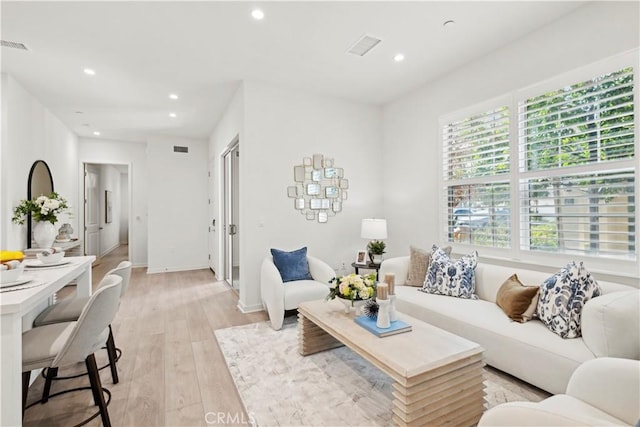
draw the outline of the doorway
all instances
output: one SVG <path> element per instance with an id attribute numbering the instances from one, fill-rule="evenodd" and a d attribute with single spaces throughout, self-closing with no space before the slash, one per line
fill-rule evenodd
<path id="1" fill-rule="evenodd" d="M 223 202 L 223 236 L 224 246 L 223 253 L 224 279 L 234 290 L 239 291 L 240 274 L 239 251 L 239 235 L 240 231 L 239 224 L 239 162 L 240 158 L 239 141 L 237 139 L 223 155 L 223 185 L 224 189 Z"/>
<path id="2" fill-rule="evenodd" d="M 130 188 L 129 165 L 84 163 L 84 225 L 84 254 L 89 255 L 94 255 L 98 263 L 101 258 L 122 246 L 126 249 L 130 260 L 129 248 Z"/>

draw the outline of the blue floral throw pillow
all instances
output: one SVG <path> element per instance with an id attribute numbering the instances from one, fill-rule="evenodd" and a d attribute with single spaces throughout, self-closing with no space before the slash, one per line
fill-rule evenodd
<path id="1" fill-rule="evenodd" d="M 479 299 L 475 294 L 475 269 L 477 265 L 478 257 L 477 250 L 470 255 L 466 255 L 455 261 L 451 260 L 445 251 L 435 245 L 432 248 L 431 260 L 424 284 L 420 291 L 427 293 L 450 296 L 467 299 Z"/>
<path id="2" fill-rule="evenodd" d="M 601 292 L 599 285 L 582 263 L 570 262 L 557 273 L 545 280 L 540 289 L 540 296 L 537 310 L 537 314 L 541 321 L 553 332 L 564 338 L 575 338 L 581 336 L 581 314 L 583 306 L 589 299 L 599 296 Z"/>
<path id="3" fill-rule="evenodd" d="M 273 258 L 274 263 L 279 271 L 283 282 L 302 280 L 312 280 L 307 259 L 307 247 L 302 248 L 291 252 L 288 252 L 276 249 L 271 249 L 271 253 Z"/>

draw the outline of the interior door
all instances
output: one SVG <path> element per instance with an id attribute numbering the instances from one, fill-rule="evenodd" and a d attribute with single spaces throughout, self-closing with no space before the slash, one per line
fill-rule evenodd
<path id="1" fill-rule="evenodd" d="M 209 266 L 211 270 L 215 273 L 217 268 L 216 263 L 216 257 L 220 251 L 216 249 L 216 232 L 217 228 L 216 213 L 214 202 L 214 195 L 213 190 L 215 182 L 214 181 L 214 160 L 209 161 L 209 187 L 209 198 L 208 202 L 210 223 L 209 224 L 208 230 Z"/>
<path id="2" fill-rule="evenodd" d="M 223 161 L 224 169 L 224 221 L 223 225 L 224 253 L 224 278 L 227 283 L 231 285 L 234 289 L 239 290 L 240 273 L 239 256 L 239 157 L 239 145 L 237 142 L 225 153 Z"/>
<path id="3" fill-rule="evenodd" d="M 100 244 L 100 199 L 99 195 L 100 181 L 100 171 L 98 165 L 88 164 L 85 163 L 84 195 L 85 201 L 85 208 L 84 229 L 85 235 L 84 239 L 85 245 L 85 255 L 91 255 L 100 256 L 99 252 Z"/>

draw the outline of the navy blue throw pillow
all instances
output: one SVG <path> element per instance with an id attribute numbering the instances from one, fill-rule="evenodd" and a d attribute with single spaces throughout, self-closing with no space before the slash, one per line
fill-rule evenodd
<path id="1" fill-rule="evenodd" d="M 282 251 L 277 249 L 271 249 L 274 263 L 279 271 L 283 281 L 286 282 L 300 280 L 312 280 L 307 259 L 307 247 L 302 248 L 291 252 Z"/>

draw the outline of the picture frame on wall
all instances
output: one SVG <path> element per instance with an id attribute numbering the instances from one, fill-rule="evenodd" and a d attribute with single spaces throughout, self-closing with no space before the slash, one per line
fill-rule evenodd
<path id="1" fill-rule="evenodd" d="M 112 192 L 108 190 L 105 190 L 105 223 L 111 223 L 112 221 Z"/>
<path id="2" fill-rule="evenodd" d="M 357 252 L 355 263 L 357 265 L 367 265 L 368 263 L 367 259 L 368 261 L 367 251 L 365 250 L 361 250 Z"/>

